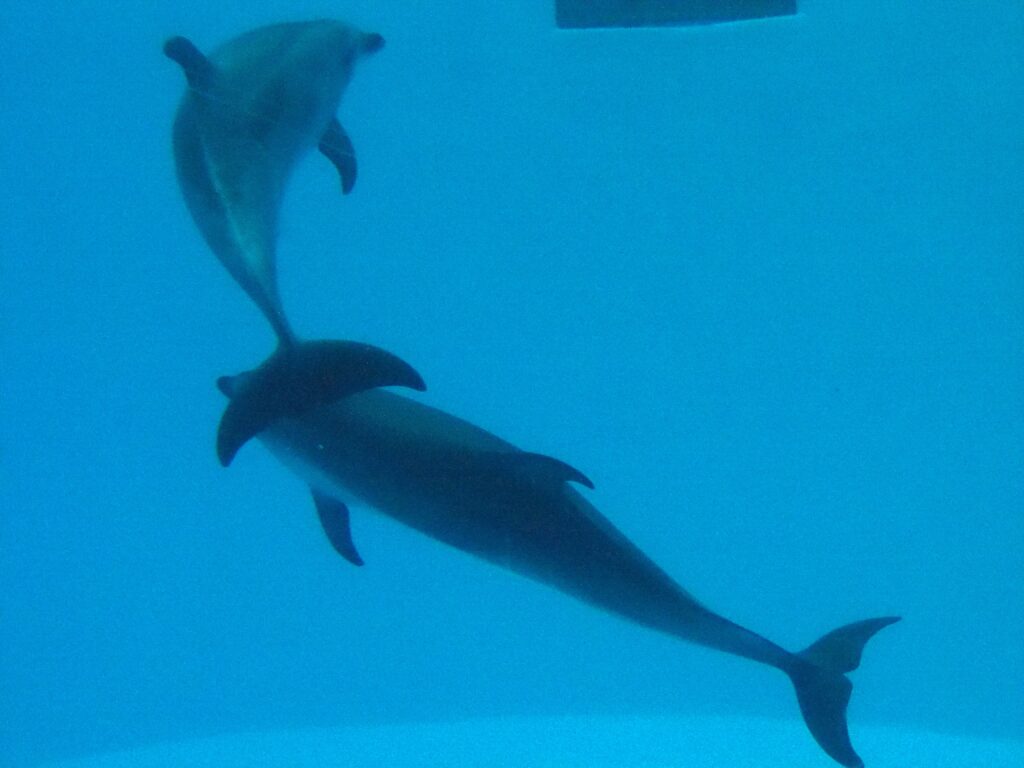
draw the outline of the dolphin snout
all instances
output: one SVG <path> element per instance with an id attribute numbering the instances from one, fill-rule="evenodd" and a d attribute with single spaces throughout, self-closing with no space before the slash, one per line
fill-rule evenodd
<path id="1" fill-rule="evenodd" d="M 223 395 L 230 399 L 233 395 L 236 388 L 236 377 L 227 375 L 219 377 L 216 381 L 217 387 Z"/>
<path id="2" fill-rule="evenodd" d="M 385 44 L 385 40 L 383 36 L 377 33 L 368 33 L 363 35 L 362 48 L 363 52 L 368 54 L 378 52 Z"/>

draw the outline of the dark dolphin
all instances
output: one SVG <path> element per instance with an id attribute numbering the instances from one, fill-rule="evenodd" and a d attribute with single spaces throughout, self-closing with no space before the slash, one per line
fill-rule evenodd
<path id="1" fill-rule="evenodd" d="M 363 564 L 351 536 L 346 498 L 354 497 L 427 536 L 552 587 L 610 613 L 677 638 L 763 663 L 783 671 L 792 681 L 805 722 L 819 745 L 836 761 L 850 768 L 863 765 L 850 743 L 845 714 L 852 687 L 845 673 L 857 668 L 866 640 L 898 618 L 875 618 L 847 625 L 825 635 L 803 651 L 792 653 L 704 607 L 607 520 L 571 484 L 592 487 L 586 476 L 559 460 L 521 450 L 490 433 L 452 415 L 391 392 L 374 389 L 273 422 L 258 436 L 273 453 L 309 484 L 323 528 L 336 551 L 352 563 Z M 219 379 L 218 386 L 229 398 L 235 398 L 244 375 Z"/>

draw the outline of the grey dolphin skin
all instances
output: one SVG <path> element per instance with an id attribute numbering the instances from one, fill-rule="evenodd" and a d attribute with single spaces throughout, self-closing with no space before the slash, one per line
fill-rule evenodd
<path id="1" fill-rule="evenodd" d="M 293 338 L 282 309 L 277 285 L 275 255 L 279 208 L 287 181 L 300 156 L 315 146 L 336 166 L 346 193 L 355 183 L 356 164 L 351 142 L 334 115 L 357 60 L 380 49 L 385 43 L 379 34 L 367 34 L 339 21 L 322 20 L 271 25 L 250 31 L 224 44 L 207 57 L 183 36 L 169 39 L 164 47 L 165 54 L 182 66 L 188 86 L 174 123 L 173 144 L 178 178 L 188 209 L 209 247 L 266 316 L 282 342 Z"/>
<path id="2" fill-rule="evenodd" d="M 291 330 L 279 298 L 275 259 L 278 215 L 287 180 L 302 154 L 316 146 L 337 167 L 345 194 L 352 189 L 357 171 L 352 144 L 334 116 L 357 59 L 383 47 L 383 38 L 337 21 L 322 20 L 279 24 L 256 29 L 227 42 L 206 58 L 187 38 L 173 37 L 164 44 L 164 53 L 182 67 L 188 86 L 174 122 L 173 145 L 178 179 L 187 207 L 210 248 L 269 321 L 279 340 L 277 352 L 247 378 L 223 416 L 218 432 L 217 455 L 226 466 L 240 447 L 275 418 L 372 387 L 398 385 L 424 390 L 422 378 L 407 364 L 384 350 L 354 342 L 299 342 Z"/>
<path id="3" fill-rule="evenodd" d="M 864 765 L 850 744 L 845 711 L 853 688 L 845 674 L 857 668 L 866 640 L 898 617 L 874 618 L 833 630 L 801 652 L 792 653 L 705 608 L 623 535 L 569 483 L 592 486 L 584 475 L 561 461 L 522 450 L 459 418 L 389 391 L 373 389 L 272 422 L 259 436 L 279 460 L 310 484 L 319 517 L 331 544 L 347 561 L 363 564 L 351 536 L 346 498 L 354 497 L 427 536 L 552 587 L 610 613 L 680 639 L 757 661 L 783 671 L 792 681 L 805 722 L 819 745 L 836 761 L 849 768 Z M 248 374 L 218 380 L 220 390 L 232 400 Z"/>

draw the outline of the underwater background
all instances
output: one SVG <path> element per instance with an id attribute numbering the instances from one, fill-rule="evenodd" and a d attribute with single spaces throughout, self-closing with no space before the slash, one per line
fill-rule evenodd
<path id="1" fill-rule="evenodd" d="M 326 544 L 304 486 L 254 443 L 226 471 L 217 464 L 212 439 L 224 402 L 213 380 L 261 362 L 274 343 L 267 324 L 202 243 L 178 193 L 169 134 L 184 82 L 160 48 L 167 36 L 184 34 L 205 50 L 262 23 L 329 15 L 384 34 L 388 46 L 358 68 L 339 111 L 361 162 L 357 189 L 343 200 L 331 164 L 311 156 L 293 178 L 282 219 L 279 259 L 284 306 L 301 336 L 371 341 L 413 363 L 430 386 L 421 399 L 477 423 L 525 449 L 554 455 L 582 469 L 597 485 L 587 498 L 704 604 L 794 650 L 844 622 L 895 613 L 905 620 L 873 640 L 854 679 L 850 730 L 876 725 L 991 739 L 1024 739 L 1024 3 L 890 5 L 805 0 L 797 17 L 690 29 L 561 32 L 548 2 L 191 2 L 42 4 L 11 0 L 5 3 L 0 231 L 0 765 L 20 766 L 213 735 L 346 725 L 390 726 L 493 718 L 758 717 L 782 719 L 813 765 L 831 765 L 806 734 L 787 681 L 753 664 L 647 632 L 449 549 L 353 504 L 353 532 L 367 566 L 355 570 Z M 761 746 L 718 742 L 723 756 L 772 762 Z M 861 752 L 870 766 L 916 764 L 877 747 Z"/>

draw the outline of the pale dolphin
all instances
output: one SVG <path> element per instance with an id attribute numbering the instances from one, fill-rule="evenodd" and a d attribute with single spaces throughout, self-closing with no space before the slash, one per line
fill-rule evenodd
<path id="1" fill-rule="evenodd" d="M 402 523 L 444 543 L 555 588 L 617 616 L 684 640 L 767 664 L 786 673 L 792 681 L 805 722 L 819 745 L 836 761 L 851 768 L 863 765 L 847 735 L 846 707 L 853 688 L 845 674 L 858 666 L 864 644 L 880 629 L 898 620 L 895 616 L 865 620 L 832 631 L 801 652 L 793 653 L 705 608 L 621 533 L 568 483 L 592 486 L 584 475 L 561 461 L 521 450 L 490 433 L 452 415 L 388 391 L 371 389 L 272 423 L 258 436 L 273 453 L 310 485 L 321 524 L 336 551 L 355 565 L 363 562 L 352 540 L 346 498 L 355 497 Z M 221 391 L 232 400 L 248 387 L 249 373 L 218 380 Z"/>
<path id="2" fill-rule="evenodd" d="M 283 344 L 294 339 L 282 309 L 277 283 L 275 257 L 279 210 L 286 183 L 300 156 L 317 146 L 337 167 L 345 193 L 355 182 L 356 163 L 350 140 L 334 116 L 358 58 L 379 50 L 385 42 L 379 34 L 368 34 L 339 21 L 323 20 L 271 25 L 250 31 L 224 44 L 207 57 L 183 36 L 169 39 L 164 47 L 165 54 L 182 66 L 189 84 L 174 123 L 173 143 L 178 179 L 189 211 L 211 250 L 266 316 Z"/>
<path id="3" fill-rule="evenodd" d="M 371 387 L 394 385 L 425 389 L 422 379 L 409 365 L 382 349 L 353 342 L 298 342 L 291 330 L 279 298 L 275 261 L 278 213 L 288 177 L 303 153 L 316 146 L 336 165 L 346 194 L 355 182 L 356 166 L 352 144 L 334 116 L 357 59 L 382 48 L 383 38 L 340 22 L 324 20 L 273 25 L 250 31 L 223 45 L 206 58 L 187 38 L 173 37 L 164 46 L 165 53 L 183 67 L 188 86 L 174 122 L 173 143 L 178 179 L 189 211 L 210 248 L 264 314 L 278 336 L 278 351 L 253 374 L 225 413 L 218 432 L 218 456 L 227 465 L 242 444 L 276 418 Z"/>

